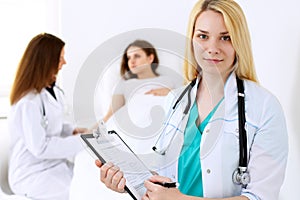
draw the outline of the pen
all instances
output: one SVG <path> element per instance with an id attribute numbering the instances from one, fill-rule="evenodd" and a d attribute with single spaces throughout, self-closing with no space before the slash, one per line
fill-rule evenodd
<path id="1" fill-rule="evenodd" d="M 169 188 L 176 188 L 179 184 L 176 182 L 154 182 L 154 184 L 157 184 L 164 187 Z"/>

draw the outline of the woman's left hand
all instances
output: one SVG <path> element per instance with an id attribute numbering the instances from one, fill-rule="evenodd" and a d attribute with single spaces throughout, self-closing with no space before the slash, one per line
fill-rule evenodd
<path id="1" fill-rule="evenodd" d="M 169 88 L 163 87 L 165 88 L 152 89 L 145 93 L 146 94 L 151 94 L 155 96 L 165 96 L 170 92 L 170 88 Z"/>
<path id="2" fill-rule="evenodd" d="M 146 180 L 144 184 L 147 190 L 145 194 L 142 199 L 145 200 L 169 200 L 167 199 L 173 200 L 182 199 L 183 195 L 177 188 L 167 188 L 155 183 L 156 182 L 162 182 L 160 183 L 167 182 L 172 182 L 171 179 L 165 177 L 159 176 L 154 176 L 149 179 L 151 180 Z"/>

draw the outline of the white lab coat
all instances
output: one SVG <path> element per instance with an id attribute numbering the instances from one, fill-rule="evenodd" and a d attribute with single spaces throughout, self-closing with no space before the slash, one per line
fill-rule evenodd
<path id="1" fill-rule="evenodd" d="M 52 97 L 50 93 L 43 89 L 40 94 L 33 92 L 29 93 L 12 106 L 9 118 L 9 129 L 12 140 L 11 149 L 11 153 L 9 169 L 9 183 L 14 193 L 25 195 L 29 197 L 35 197 L 35 199 L 68 199 L 69 187 L 72 176 L 72 164 L 67 160 L 83 149 L 79 134 L 73 137 L 74 126 L 64 122 L 64 107 L 63 94 L 58 88 L 54 87 L 57 100 Z M 43 110 L 42 101 L 44 105 L 46 117 L 48 120 L 48 125 L 45 129 L 41 124 Z"/>
<path id="2" fill-rule="evenodd" d="M 239 142 L 238 119 L 237 90 L 236 78 L 235 73 L 232 73 L 225 84 L 224 91 L 224 100 L 220 105 L 205 129 L 200 144 L 200 159 L 202 170 L 203 187 L 204 197 L 213 198 L 222 198 L 242 195 L 246 196 L 251 200 L 274 200 L 278 199 L 280 189 L 283 182 L 286 168 L 288 153 L 288 139 L 285 118 L 281 106 L 277 100 L 272 94 L 255 83 L 250 81 L 244 81 L 245 93 L 246 124 L 248 147 L 248 170 L 251 180 L 246 189 L 242 189 L 240 185 L 233 184 L 232 175 L 234 171 L 238 166 L 239 158 Z M 183 140 L 183 134 L 188 118 L 188 113 L 181 124 L 179 133 L 170 147 L 163 159 L 166 165 L 159 172 L 164 175 L 177 180 L 177 159 L 179 156 Z M 187 94 L 185 96 L 176 110 L 170 123 L 176 125 L 181 119 L 187 100 Z M 175 98 L 169 98 L 168 105 L 172 107 L 183 89 L 179 89 L 176 93 Z M 197 82 L 191 93 L 192 106 L 196 96 Z"/>

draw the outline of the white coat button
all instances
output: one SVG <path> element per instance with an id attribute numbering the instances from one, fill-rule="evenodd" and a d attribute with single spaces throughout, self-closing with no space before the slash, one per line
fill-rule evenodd
<path id="1" fill-rule="evenodd" d="M 210 174 L 211 172 L 211 170 L 209 169 L 207 169 L 207 173 Z"/>
<path id="2" fill-rule="evenodd" d="M 206 133 L 209 133 L 210 129 L 208 129 L 207 128 Z"/>
<path id="3" fill-rule="evenodd" d="M 236 130 L 235 130 L 237 134 L 239 131 L 239 129 L 237 127 Z"/>

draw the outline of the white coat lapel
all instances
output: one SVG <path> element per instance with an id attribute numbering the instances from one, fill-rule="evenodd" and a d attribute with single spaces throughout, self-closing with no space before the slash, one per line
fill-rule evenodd
<path id="1" fill-rule="evenodd" d="M 201 159 L 207 156 L 214 148 L 218 142 L 222 135 L 222 132 L 224 121 L 223 119 L 225 111 L 225 105 L 224 101 L 222 101 L 211 120 L 210 121 L 204 131 L 202 135 L 201 144 L 201 148 L 200 155 Z"/>
<path id="2" fill-rule="evenodd" d="M 59 99 L 56 99 L 45 89 L 43 89 L 43 93 L 45 94 L 43 94 L 45 98 L 43 99 L 46 101 L 51 105 L 56 107 L 58 108 L 62 107 L 61 106 L 58 100 Z M 57 92 L 56 94 L 55 92 L 56 96 L 58 98 Z"/>

